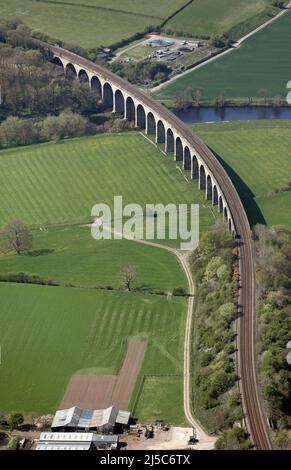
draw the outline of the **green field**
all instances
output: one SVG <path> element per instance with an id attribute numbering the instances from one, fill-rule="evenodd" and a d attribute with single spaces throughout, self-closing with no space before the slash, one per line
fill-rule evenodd
<path id="1" fill-rule="evenodd" d="M 168 403 L 175 403 L 177 393 L 182 396 L 183 392 L 183 381 L 181 380 L 181 376 L 149 376 L 145 376 L 145 378 L 142 388 L 142 393 L 135 409 L 135 415 L 138 416 L 141 422 L 153 423 L 156 419 L 165 420 L 165 416 L 167 416 L 167 421 L 171 423 L 176 421 L 176 411 L 174 407 L 169 409 Z"/>
<path id="2" fill-rule="evenodd" d="M 103 135 L 0 151 L 0 227 L 15 217 L 24 220 L 31 226 L 34 239 L 33 249 L 27 254 L 19 256 L 12 253 L 0 255 L 0 273 L 17 272 L 35 273 L 58 282 L 62 286 L 52 287 L 0 283 L 0 307 L 2 364 L 0 368 L 0 381 L 6 385 L 0 389 L 0 411 L 14 410 L 41 413 L 54 411 L 72 374 L 80 370 L 96 373 L 117 373 L 126 347 L 126 339 L 135 337 L 148 338 L 149 344 L 132 402 L 142 419 L 151 419 L 152 415 L 146 403 L 148 394 L 155 393 L 154 409 L 168 421 L 178 424 L 184 423 L 182 383 L 184 327 L 187 299 L 163 295 L 147 294 L 149 290 L 171 292 L 174 287 L 187 286 L 184 275 L 174 255 L 164 250 L 125 240 L 93 240 L 87 223 L 91 221 L 91 207 L 98 202 L 108 203 L 112 207 L 114 194 L 122 195 L 125 203 L 134 202 L 143 205 L 147 203 L 201 203 L 201 230 L 214 223 L 215 217 L 210 204 L 205 202 L 203 192 L 198 191 L 197 182 L 186 180 L 171 156 L 165 157 L 161 151 L 139 133 Z M 126 265 L 135 265 L 137 273 L 135 287 L 139 289 L 138 293 L 122 293 L 119 273 Z M 144 388 L 136 404 L 135 399 L 144 376 L 153 375 L 156 379 Z M 170 374 L 176 376 L 170 388 L 162 385 Z M 111 285 L 114 291 L 100 289 Z"/>
<path id="3" fill-rule="evenodd" d="M 168 298 L 164 296 L 149 296 L 134 294 L 104 292 L 81 289 L 0 284 L 1 340 L 2 359 L 0 369 L 1 386 L 0 391 L 1 412 L 16 410 L 27 412 L 45 413 L 53 411 L 60 401 L 70 376 L 77 371 L 107 374 L 117 374 L 126 348 L 127 338 L 141 338 L 149 341 L 142 369 L 142 374 L 182 374 L 183 366 L 183 334 L 187 300 L 179 298 Z M 171 395 L 169 415 L 175 422 L 180 423 L 184 421 L 182 399 L 181 383 L 177 384 L 176 393 Z"/>
<path id="4" fill-rule="evenodd" d="M 269 19 L 267 15 L 268 8 L 272 4 L 272 0 L 195 0 L 190 5 L 180 12 L 167 22 L 166 27 L 174 31 L 183 32 L 187 32 L 197 36 L 205 35 L 214 36 L 230 32 L 232 37 L 241 37 L 248 32 Z"/>
<path id="5" fill-rule="evenodd" d="M 0 0 L 0 18 L 8 19 L 17 17 L 21 19 L 31 28 L 68 43 L 77 44 L 85 48 L 93 48 L 101 45 L 108 46 L 122 39 L 127 38 L 138 32 L 144 31 L 147 26 L 160 24 L 164 19 L 185 4 L 186 0 L 150 0 L 143 2 L 136 0 L 90 0 L 57 0 L 53 1 L 45 0 Z"/>
<path id="6" fill-rule="evenodd" d="M 91 208 L 98 203 L 104 203 L 113 206 L 113 195 L 122 195 L 124 205 L 132 202 L 144 205 L 148 203 L 160 202 L 166 205 L 170 202 L 183 203 L 191 202 L 205 204 L 203 193 L 197 190 L 197 182 L 187 183 L 171 157 L 166 157 L 139 133 L 129 133 L 121 135 L 107 135 L 39 145 L 23 148 L 0 151 L 0 226 L 14 218 L 20 217 L 30 225 L 38 227 L 44 225 L 85 223 L 91 220 Z M 214 220 L 208 204 L 207 208 L 201 207 L 201 226 L 205 227 Z"/>
<path id="7" fill-rule="evenodd" d="M 291 62 L 288 58 L 290 54 L 289 47 L 291 39 L 291 12 L 288 12 L 269 26 L 257 33 L 241 45 L 239 49 L 233 51 L 196 71 L 191 72 L 158 91 L 155 95 L 159 100 L 169 104 L 174 98 L 177 92 L 181 91 L 188 87 L 201 87 L 203 91 L 202 99 L 208 101 L 213 100 L 223 91 L 227 100 L 248 102 L 250 98 L 260 98 L 260 89 L 268 90 L 269 96 L 281 95 L 284 100 L 287 94 L 286 86 L 291 77 Z"/>
<path id="8" fill-rule="evenodd" d="M 144 290 L 163 290 L 170 293 L 174 287 L 180 286 L 187 287 L 185 278 L 179 266 L 175 256 L 165 251 L 125 240 L 95 240 L 90 236 L 90 228 L 71 226 L 62 228 L 49 228 L 46 232 L 34 231 L 34 244 L 32 253 L 20 257 L 13 254 L 4 255 L 0 256 L 0 273 L 15 272 L 37 273 L 46 279 L 52 279 L 58 283 L 86 287 L 105 287 L 110 286 L 116 289 L 121 288 L 120 273 L 126 265 L 136 266 L 137 275 L 135 287 Z"/>
<path id="9" fill-rule="evenodd" d="M 197 133 L 218 156 L 230 175 L 242 199 L 251 223 L 265 222 L 269 225 L 284 225 L 291 230 L 291 191 L 283 190 L 291 181 L 291 121 L 253 121 L 247 122 L 204 124 L 192 126 Z M 278 194 L 274 194 L 276 190 L 280 190 Z"/>

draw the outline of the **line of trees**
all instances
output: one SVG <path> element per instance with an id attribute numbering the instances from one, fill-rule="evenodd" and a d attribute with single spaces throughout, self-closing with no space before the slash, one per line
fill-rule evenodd
<path id="1" fill-rule="evenodd" d="M 254 228 L 255 245 L 257 264 L 257 286 L 258 304 L 260 368 L 263 394 L 267 404 L 268 415 L 276 432 L 275 443 L 281 448 L 291 448 L 291 431 L 290 427 L 291 411 L 291 367 L 287 360 L 287 344 L 291 339 L 291 232 L 281 227 L 275 227 L 269 228 L 263 225 L 259 225 Z M 289 441 L 285 438 L 289 435 Z"/>
<path id="2" fill-rule="evenodd" d="M 204 234 L 200 241 L 198 249 L 193 253 L 191 263 L 193 273 L 196 283 L 196 304 L 193 329 L 193 402 L 195 411 L 199 419 L 206 423 L 210 432 L 221 433 L 216 445 L 216 450 L 227 449 L 248 449 L 252 446 L 246 431 L 237 427 L 241 425 L 243 419 L 239 390 L 237 384 L 238 378 L 235 365 L 235 337 L 234 324 L 237 314 L 237 298 L 239 277 L 238 270 L 238 254 L 234 241 L 222 221 Z"/>
<path id="3" fill-rule="evenodd" d="M 52 115 L 44 118 L 31 119 L 27 119 L 11 116 L 0 124 L 0 148 L 6 148 L 16 146 L 23 146 L 35 143 L 43 142 L 51 140 L 57 141 L 69 137 L 78 137 L 84 135 L 92 134 L 96 133 L 96 126 L 90 123 L 87 118 L 79 114 L 68 109 L 63 111 L 57 116 Z"/>
<path id="4" fill-rule="evenodd" d="M 193 106 L 198 107 L 203 104 L 203 88 L 198 86 L 196 87 L 188 87 L 176 93 L 174 99 L 173 104 L 175 109 L 180 110 L 184 110 Z M 258 97 L 262 100 L 265 106 L 270 105 L 278 107 L 282 106 L 284 102 L 283 97 L 279 95 L 272 96 L 270 91 L 266 89 L 258 89 Z M 227 99 L 227 97 L 223 89 L 219 94 L 211 100 L 207 100 L 207 103 L 217 107 L 223 108 L 225 106 L 231 104 L 231 100 Z M 246 103 L 250 105 L 255 103 L 255 98 L 249 97 Z"/>
<path id="5" fill-rule="evenodd" d="M 194 320 L 193 355 L 193 378 L 194 382 L 193 393 L 194 408 L 199 418 L 206 422 L 210 431 L 214 432 L 231 430 L 234 424 L 242 421 L 242 413 L 237 385 L 236 383 L 238 379 L 235 367 L 235 334 L 233 326 L 237 313 L 237 296 L 238 280 L 237 253 L 233 240 L 224 225 L 221 223 L 205 233 L 201 239 L 198 249 L 193 254 L 191 264 L 197 288 L 196 297 L 197 301 Z M 250 445 L 243 439 L 245 445 Z M 241 446 L 240 441 L 236 445 Z"/>

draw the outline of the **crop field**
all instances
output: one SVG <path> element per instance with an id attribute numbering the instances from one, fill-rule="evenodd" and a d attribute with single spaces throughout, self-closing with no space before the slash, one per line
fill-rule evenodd
<path id="1" fill-rule="evenodd" d="M 290 53 L 289 46 L 291 39 L 291 10 L 267 27 L 250 38 L 237 49 L 197 70 L 189 73 L 159 90 L 155 95 L 159 100 L 168 104 L 173 100 L 177 92 L 181 91 L 188 87 L 202 87 L 202 100 L 213 101 L 223 90 L 226 100 L 247 102 L 250 98 L 262 100 L 260 90 L 265 89 L 269 98 L 279 95 L 284 99 L 287 93 L 286 86 L 291 77 L 291 63 L 288 59 Z"/>
<path id="2" fill-rule="evenodd" d="M 241 37 L 248 32 L 269 19 L 267 16 L 268 7 L 272 4 L 272 0 L 195 0 L 193 2 L 167 22 L 166 27 L 174 31 L 183 32 L 187 32 L 196 35 L 197 37 L 205 35 L 213 36 L 231 32 L 233 37 L 236 37 L 238 33 Z"/>
<path id="3" fill-rule="evenodd" d="M 34 240 L 32 251 L 19 257 L 12 253 L 0 255 L 0 273 L 34 273 L 57 282 L 61 286 L 53 287 L 0 283 L 0 313 L 2 364 L 0 370 L 0 382 L 6 384 L 0 391 L 1 411 L 15 410 L 40 413 L 52 412 L 60 402 L 71 377 L 76 374 L 117 375 L 123 360 L 128 339 L 147 341 L 147 348 L 131 403 L 146 417 L 148 412 L 144 395 L 150 393 L 147 386 L 139 396 L 142 404 L 136 403 L 137 393 L 144 376 L 177 376 L 171 387 L 171 392 L 165 387 L 155 395 L 155 409 L 169 410 L 163 417 L 177 424 L 184 423 L 182 386 L 184 325 L 188 299 L 164 295 L 149 294 L 148 291 L 169 293 L 176 287 L 186 287 L 186 281 L 175 256 L 164 250 L 125 240 L 94 240 L 90 234 L 91 208 L 96 203 L 107 203 L 112 207 L 114 194 L 122 195 L 125 203 L 201 203 L 201 231 L 214 222 L 215 216 L 210 204 L 205 202 L 203 192 L 198 191 L 197 182 L 187 180 L 171 156 L 165 157 L 158 148 L 137 132 L 116 135 L 103 135 L 0 151 L 0 226 L 17 217 L 31 225 Z M 124 293 L 119 272 L 127 265 L 134 265 L 137 274 L 134 286 L 139 292 Z"/>
<path id="4" fill-rule="evenodd" d="M 291 180 L 291 121 L 255 121 L 249 122 L 202 124 L 193 126 L 198 135 L 214 150 L 230 175 L 238 190 L 252 224 L 265 221 L 269 225 L 284 225 L 291 230 L 291 191 L 289 187 Z"/>
<path id="5" fill-rule="evenodd" d="M 148 344 L 141 372 L 145 374 L 182 374 L 183 364 L 183 334 L 186 311 L 186 299 L 174 297 L 154 296 L 70 288 L 17 285 L 2 283 L 0 289 L 1 335 L 2 362 L 0 372 L 1 387 L 0 392 L 1 412 L 15 411 L 45 413 L 53 411 L 60 402 L 70 378 L 75 372 L 83 373 L 116 375 L 120 369 L 127 347 L 127 339 L 147 340 Z M 183 422 L 182 390 L 178 382 L 175 395 L 168 407 L 175 423 Z M 166 397 L 157 396 L 155 401 L 164 400 Z"/>
<path id="6" fill-rule="evenodd" d="M 183 203 L 193 202 L 205 205 L 204 194 L 197 189 L 197 181 L 187 183 L 171 157 L 166 157 L 139 133 L 128 133 L 120 135 L 103 135 L 96 137 L 76 139 L 54 143 L 35 145 L 30 147 L 0 151 L 0 195 L 1 199 L 0 216 L 0 226 L 13 218 L 20 217 L 30 225 L 39 227 L 45 225 L 86 223 L 91 220 L 91 208 L 98 203 L 104 203 L 113 206 L 113 195 L 122 195 L 124 205 L 133 202 L 142 205 L 159 202 L 166 205 L 170 202 Z M 206 226 L 214 220 L 209 207 L 201 207 L 201 226 Z"/>
<path id="7" fill-rule="evenodd" d="M 186 0 L 150 0 L 143 2 L 136 0 L 107 0 L 70 0 L 66 1 L 58 0 L 0 0 L 0 18 L 20 18 L 31 28 L 45 33 L 54 38 L 73 44 L 77 44 L 85 48 L 93 48 L 101 45 L 108 46 L 122 39 L 127 38 L 138 32 L 144 31 L 147 26 L 160 24 L 165 18 L 173 13 L 186 3 Z"/>

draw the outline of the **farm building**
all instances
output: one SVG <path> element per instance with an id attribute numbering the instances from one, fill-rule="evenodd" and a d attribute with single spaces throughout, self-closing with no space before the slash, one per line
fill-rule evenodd
<path id="1" fill-rule="evenodd" d="M 93 446 L 93 433 L 66 433 L 42 432 L 40 437 L 36 450 L 90 450 Z"/>
<path id="2" fill-rule="evenodd" d="M 52 431 L 69 430 L 95 430 L 102 433 L 112 433 L 117 430 L 121 430 L 128 426 L 128 424 L 130 417 L 130 412 L 120 410 L 117 408 L 112 406 L 105 409 L 96 410 L 82 409 L 76 406 L 71 408 L 56 411 L 51 428 L 52 428 Z"/>
<path id="3" fill-rule="evenodd" d="M 106 449 L 117 450 L 119 440 L 118 436 L 100 435 L 92 433 L 80 433 L 76 432 L 71 433 L 57 432 L 43 432 L 40 436 L 36 450 L 85 450 Z"/>

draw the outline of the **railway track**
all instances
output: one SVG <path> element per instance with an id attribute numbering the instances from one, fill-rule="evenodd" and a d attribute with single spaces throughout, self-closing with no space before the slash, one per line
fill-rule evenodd
<path id="1" fill-rule="evenodd" d="M 241 315 L 237 322 L 237 366 L 240 379 L 240 387 L 245 418 L 247 428 L 255 447 L 260 450 L 271 450 L 271 445 L 268 430 L 268 423 L 263 408 L 257 381 L 255 346 L 255 324 L 256 320 L 255 307 L 255 274 L 251 230 L 244 208 L 237 192 L 232 182 L 224 169 L 210 150 L 186 125 L 169 110 L 146 93 L 104 68 L 67 50 L 38 41 L 42 47 L 48 49 L 54 54 L 82 67 L 85 71 L 90 72 L 102 77 L 141 102 L 156 113 L 178 132 L 198 153 L 210 171 L 214 176 L 227 202 L 231 215 L 238 244 L 241 282 L 239 294 L 239 299 Z M 189 420 L 193 419 L 189 404 L 188 406 Z"/>

